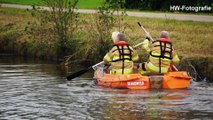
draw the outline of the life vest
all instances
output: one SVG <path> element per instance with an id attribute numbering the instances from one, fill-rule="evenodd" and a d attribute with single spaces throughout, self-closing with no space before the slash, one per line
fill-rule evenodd
<path id="1" fill-rule="evenodd" d="M 128 43 L 123 41 L 121 41 L 117 42 L 114 46 L 115 46 L 118 48 L 111 52 L 113 53 L 117 51 L 118 51 L 119 55 L 119 57 L 115 59 L 112 60 L 112 62 L 117 62 L 122 61 L 122 74 L 124 74 L 124 65 L 126 60 L 131 61 L 132 61 L 132 54 L 133 50 L 131 50 Z M 126 51 L 128 52 L 125 52 Z"/>
<path id="2" fill-rule="evenodd" d="M 118 51 L 119 53 L 119 58 L 111 61 L 114 62 L 121 61 L 125 62 L 123 61 L 128 60 L 132 61 L 132 50 L 130 48 L 128 43 L 123 41 L 119 41 L 121 42 L 117 42 L 114 46 L 115 46 L 118 48 L 113 51 L 112 52 L 112 53 Z M 124 50 L 128 50 L 130 52 L 126 53 L 124 52 Z M 124 57 L 127 56 L 129 57 Z M 126 45 L 126 49 L 125 47 Z"/>
<path id="3" fill-rule="evenodd" d="M 172 53 L 173 49 L 171 41 L 165 38 L 160 38 L 159 40 L 155 40 L 152 44 L 157 44 L 152 47 L 156 48 L 156 47 L 160 49 L 159 55 L 153 54 L 153 51 L 150 51 L 150 56 L 157 58 L 159 58 L 159 73 L 161 73 L 161 60 L 165 58 L 171 60 L 172 60 Z"/>

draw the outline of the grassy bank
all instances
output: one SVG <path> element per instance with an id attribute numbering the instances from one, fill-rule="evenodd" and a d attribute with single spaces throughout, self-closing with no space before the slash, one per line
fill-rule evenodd
<path id="1" fill-rule="evenodd" d="M 43 6 L 44 4 L 43 0 L 1 0 L 2 3 L 18 4 L 29 5 L 34 5 Z M 79 8 L 83 8 L 92 9 L 92 8 L 94 9 L 100 6 L 101 4 L 101 0 L 79 0 L 78 7 Z"/>
<path id="2" fill-rule="evenodd" d="M 125 33 L 131 44 L 137 44 L 143 40 L 145 34 L 141 30 L 136 23 L 140 21 L 144 26 L 151 34 L 153 38 L 157 39 L 160 31 L 165 30 L 170 31 L 170 39 L 172 40 L 175 47 L 180 56 L 186 56 L 184 57 L 195 56 L 213 56 L 213 40 L 212 42 L 213 34 L 213 23 L 198 22 L 188 21 L 180 21 L 165 19 L 142 18 L 130 17 L 124 17 L 124 23 L 126 24 L 124 33 Z M 7 37 L 17 37 L 16 39 L 21 42 L 26 41 L 32 40 L 32 38 L 39 39 L 45 41 L 51 40 L 51 33 L 38 33 L 43 32 L 42 30 L 48 29 L 48 26 L 44 26 L 41 28 L 37 28 L 33 21 L 38 21 L 32 16 L 30 11 L 8 8 L 0 8 L 0 18 L 1 16 L 0 22 L 1 40 L 3 40 L 2 36 Z M 94 15 L 81 15 L 79 21 L 85 21 L 83 22 L 79 22 L 80 26 L 76 37 L 78 40 L 83 42 L 87 39 L 95 39 L 90 37 L 92 36 L 88 36 L 87 31 L 92 30 L 91 25 L 95 23 L 94 19 Z M 116 26 L 113 30 L 117 30 Z"/>
<path id="3" fill-rule="evenodd" d="M 188 21 L 180 21 L 164 19 L 143 18 L 129 17 L 125 17 L 123 22 L 125 27 L 124 32 L 128 40 L 131 45 L 135 45 L 143 41 L 144 35 L 143 31 L 138 27 L 137 22 L 140 21 L 144 26 L 151 34 L 153 38 L 157 39 L 160 31 L 165 30 L 170 31 L 170 37 L 177 52 L 181 58 L 186 60 L 190 58 L 201 58 L 197 61 L 203 60 L 205 61 L 200 63 L 192 60 L 194 65 L 201 66 L 205 71 L 205 72 L 209 70 L 208 74 L 211 75 L 212 71 L 212 66 L 208 61 L 212 61 L 213 54 L 213 40 L 212 42 L 213 34 L 213 23 L 198 22 Z M 36 18 L 32 17 L 31 12 L 26 10 L 13 9 L 9 8 L 0 8 L 0 52 L 7 52 L 14 53 L 27 56 L 31 56 L 45 58 L 50 58 L 57 57 L 57 49 L 56 44 L 53 40 L 53 36 L 51 31 L 48 30 L 50 26 L 46 25 L 41 26 Z M 96 57 L 100 61 L 105 53 L 99 54 L 100 51 L 96 51 L 96 47 L 98 47 L 103 44 L 95 38 L 95 34 L 90 34 L 95 29 L 93 25 L 96 24 L 95 15 L 87 15 L 81 14 L 79 20 L 79 26 L 75 34 L 74 38 L 70 39 L 67 44 L 70 46 L 70 54 L 74 56 L 71 60 L 88 60 L 93 62 L 97 62 L 93 59 Z M 144 54 L 138 48 L 138 51 L 143 59 Z M 116 26 L 112 30 L 119 30 Z M 206 58 L 209 58 L 207 62 L 206 63 Z M 111 36 L 109 33 L 109 37 Z"/>
<path id="4" fill-rule="evenodd" d="M 6 3 L 17 4 L 30 5 L 44 5 L 42 0 L 1 0 L 2 3 Z"/>

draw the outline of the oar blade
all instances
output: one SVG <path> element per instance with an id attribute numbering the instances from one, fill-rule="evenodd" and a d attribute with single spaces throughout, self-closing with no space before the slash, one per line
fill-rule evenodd
<path id="1" fill-rule="evenodd" d="M 91 69 L 91 67 L 88 68 L 83 70 L 81 70 L 70 75 L 66 77 L 68 79 L 66 80 L 71 80 L 85 73 Z"/>

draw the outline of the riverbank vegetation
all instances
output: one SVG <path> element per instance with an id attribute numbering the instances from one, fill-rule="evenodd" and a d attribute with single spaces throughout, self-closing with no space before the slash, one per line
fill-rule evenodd
<path id="1" fill-rule="evenodd" d="M 144 26 L 151 34 L 155 38 L 157 39 L 161 30 L 166 30 L 170 32 L 170 37 L 173 42 L 176 49 L 178 53 L 182 56 L 212 56 L 213 50 L 213 44 L 212 40 L 213 36 L 213 23 L 199 22 L 185 21 L 181 21 L 165 19 L 140 18 L 125 16 L 122 24 L 123 29 L 121 31 L 125 33 L 127 38 L 132 45 L 141 42 L 144 37 L 144 34 L 137 25 L 137 22 L 140 21 Z M 33 42 L 38 45 L 44 43 L 44 49 L 48 44 L 51 48 L 52 44 L 53 37 L 52 32 L 50 29 L 50 25 L 46 24 L 46 25 L 39 23 L 39 20 L 32 16 L 32 11 L 23 10 L 8 8 L 0 8 L 0 13 L 1 17 L 0 22 L 1 26 L 0 31 L 1 29 L 1 42 L 11 42 L 6 46 L 1 43 L 1 49 L 12 47 L 15 49 L 15 47 L 21 45 L 21 42 L 25 43 L 29 42 Z M 96 42 L 95 41 L 98 36 L 94 35 L 95 36 L 89 36 L 96 33 L 89 33 L 96 29 L 101 29 L 105 28 L 101 25 L 100 28 L 94 28 L 98 22 L 94 19 L 98 19 L 96 15 L 87 15 L 83 14 L 79 16 L 79 26 L 75 32 L 74 35 L 77 42 L 80 46 L 76 48 L 86 47 L 89 43 L 92 45 Z M 111 30 L 119 30 L 118 25 L 115 25 Z M 110 39 L 110 30 L 107 36 L 106 40 Z M 21 51 L 19 53 L 24 53 L 21 48 L 16 48 Z M 48 53 L 53 55 L 56 53 Z M 82 45 L 87 42 L 88 44 Z M 19 51 L 13 51 L 18 53 Z M 11 44 L 14 43 L 14 45 Z"/>
<path id="2" fill-rule="evenodd" d="M 170 37 L 173 42 L 176 49 L 178 53 L 182 56 L 212 56 L 213 51 L 211 48 L 213 47 L 213 43 L 211 39 L 213 36 L 213 23 L 204 22 L 182 21 L 163 19 L 142 18 L 132 17 L 125 16 L 123 21 L 122 28 L 123 26 L 122 32 L 125 33 L 127 38 L 131 44 L 136 44 L 142 41 L 142 38 L 145 38 L 144 34 L 137 25 L 137 22 L 140 21 L 148 31 L 152 34 L 153 38 L 157 39 L 161 30 L 166 30 L 170 32 Z M 5 41 L 10 42 L 20 41 L 15 44 L 22 44 L 19 42 L 26 42 L 39 40 L 40 42 L 44 41 L 45 44 L 53 44 L 51 40 L 53 39 L 52 32 L 50 29 L 50 25 L 46 24 L 46 25 L 39 23 L 39 20 L 31 16 L 32 12 L 31 11 L 9 8 L 0 8 L 0 13 L 1 17 L 0 22 L 1 26 L 0 31 L 1 29 L 1 42 Z M 95 20 L 97 16 L 95 15 L 89 15 L 81 14 L 79 17 L 79 26 L 75 33 L 76 41 L 80 42 L 81 47 L 86 47 L 81 44 L 87 41 L 92 42 L 93 45 L 95 40 L 98 36 L 90 36 L 90 32 L 96 29 L 92 27 L 94 27 L 97 21 Z M 118 25 L 115 25 L 111 30 L 119 30 Z M 106 35 L 109 37 L 106 39 L 110 39 L 110 33 Z M 13 47 L 11 46 L 4 46 L 0 49 L 7 47 Z M 98 29 L 105 28 L 101 25 L 100 28 L 95 28 Z M 90 39 L 91 41 L 87 40 Z"/>
<path id="3" fill-rule="evenodd" d="M 103 56 L 109 49 L 112 45 L 110 38 L 112 31 L 118 30 L 124 33 L 131 45 L 135 45 L 143 41 L 144 35 L 143 31 L 141 31 L 137 24 L 138 21 L 142 23 L 145 28 L 150 32 L 153 38 L 157 39 L 160 31 L 165 30 L 169 31 L 171 40 L 172 40 L 178 54 L 186 61 L 191 61 L 196 68 L 205 71 L 201 71 L 206 76 L 205 72 L 207 72 L 209 77 L 213 79 L 211 72 L 213 68 L 212 64 L 213 42 L 212 40 L 213 36 L 213 23 L 186 21 L 181 21 L 165 19 L 142 18 L 130 17 L 124 15 L 116 16 L 111 16 L 109 11 L 107 14 L 103 11 L 99 10 L 99 13 L 91 15 L 87 14 L 79 14 L 76 25 L 77 25 L 71 36 L 70 26 L 68 29 L 68 35 L 66 43 L 66 53 L 62 55 L 70 55 L 70 60 L 89 61 L 94 63 L 102 60 Z M 59 47 L 54 34 L 53 24 L 51 22 L 43 21 L 38 16 L 37 11 L 22 10 L 9 8 L 0 8 L 0 52 L 8 52 L 27 56 L 45 58 L 61 58 L 62 56 L 58 51 Z M 141 57 L 144 61 L 144 55 L 138 48 Z M 197 58 L 202 63 L 199 63 L 190 58 Z M 202 69 L 198 68 L 202 67 Z"/>

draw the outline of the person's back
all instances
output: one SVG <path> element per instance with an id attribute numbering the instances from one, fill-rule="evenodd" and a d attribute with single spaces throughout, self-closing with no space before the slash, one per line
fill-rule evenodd
<path id="1" fill-rule="evenodd" d="M 114 44 L 115 44 L 113 48 L 104 56 L 104 61 L 106 64 L 110 64 L 111 66 L 110 74 L 129 74 L 133 72 L 133 61 L 137 61 L 139 57 L 138 57 L 137 53 L 128 43 L 124 41 L 124 35 L 118 32 L 114 32 L 112 36 Z"/>
<path id="2" fill-rule="evenodd" d="M 160 39 L 155 41 L 151 44 L 149 44 L 150 42 L 147 38 L 144 42 L 143 48 L 148 52 L 149 52 L 149 61 L 142 64 L 142 67 L 141 74 L 154 73 L 166 73 L 168 72 L 171 65 L 173 64 L 177 64 L 179 61 L 179 59 L 173 48 L 172 43 L 168 38 L 168 32 L 162 30 Z"/>

